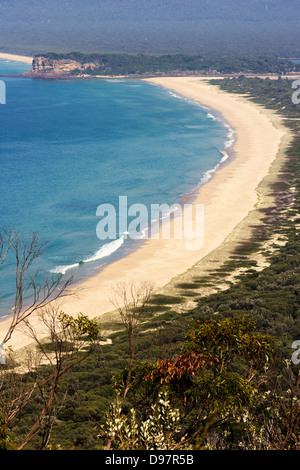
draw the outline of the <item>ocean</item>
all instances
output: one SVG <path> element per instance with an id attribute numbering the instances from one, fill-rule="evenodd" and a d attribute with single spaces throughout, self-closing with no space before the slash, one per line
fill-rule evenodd
<path id="1" fill-rule="evenodd" d="M 141 226 L 141 239 L 133 240 L 123 232 L 108 240 L 99 239 L 96 232 L 98 222 L 97 209 L 99 205 L 108 204 L 118 209 L 119 197 L 126 197 L 129 205 L 142 204 L 149 208 L 153 204 L 168 204 L 179 203 L 200 185 L 208 181 L 221 164 L 225 164 L 234 140 L 233 130 L 214 112 L 169 90 L 138 80 L 100 79 L 46 80 L 12 77 L 5 77 L 6 105 L 0 105 L 0 146 L 1 182 L 0 231 L 11 228 L 25 239 L 36 232 L 41 243 L 48 242 L 44 252 L 36 264 L 41 279 L 57 274 L 68 275 L 72 273 L 76 283 L 98 273 L 107 264 L 127 255 L 143 243 L 146 234 Z M 9 255 L 0 272 L 0 317 L 11 313 L 14 296 L 14 257 Z M 29 70 L 30 66 L 16 62 L 0 60 L 0 74 L 15 74 Z"/>

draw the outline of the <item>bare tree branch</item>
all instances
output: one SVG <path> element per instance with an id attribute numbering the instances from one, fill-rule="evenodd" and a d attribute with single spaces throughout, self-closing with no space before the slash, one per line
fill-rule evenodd
<path id="1" fill-rule="evenodd" d="M 0 233 L 0 268 L 2 264 L 3 265 L 6 259 L 8 253 L 18 235 L 17 234 L 13 234 L 12 230 L 6 230 L 2 233 Z"/>
<path id="2" fill-rule="evenodd" d="M 67 295 L 75 295 L 68 290 L 73 280 L 72 276 L 64 280 L 62 275 L 58 275 L 38 281 L 39 270 L 32 270 L 33 263 L 42 255 L 47 243 L 40 243 L 35 233 L 26 241 L 21 240 L 19 234 L 15 234 L 11 231 L 7 231 L 0 235 L 0 267 L 4 263 L 10 250 L 13 252 L 15 261 L 15 296 L 11 323 L 3 340 L 2 344 L 6 343 L 10 340 L 15 329 L 24 321 L 36 311 L 45 307 L 52 301 Z"/>
<path id="3" fill-rule="evenodd" d="M 120 283 L 113 289 L 114 295 L 110 300 L 119 313 L 123 324 L 127 332 L 129 344 L 129 357 L 130 355 L 128 372 L 123 392 L 122 402 L 124 401 L 131 385 L 131 379 L 134 356 L 134 339 L 135 331 L 141 320 L 141 317 L 150 298 L 154 291 L 154 285 L 150 282 L 143 282 L 139 284 L 135 283 Z"/>

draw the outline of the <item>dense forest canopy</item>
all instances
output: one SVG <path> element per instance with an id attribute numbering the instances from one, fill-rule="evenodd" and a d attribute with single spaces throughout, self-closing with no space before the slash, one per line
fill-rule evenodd
<path id="1" fill-rule="evenodd" d="M 286 1 L 280 0 L 171 0 L 62 0 L 0 0 L 0 51 L 11 50 L 32 54 L 40 51 L 53 50 L 60 52 L 79 50 L 86 52 L 116 52 L 160 54 L 175 53 L 214 55 L 235 55 L 239 53 L 277 55 L 286 57 L 300 56 L 299 37 L 300 33 L 299 22 L 300 5 L 297 0 Z"/>
<path id="2" fill-rule="evenodd" d="M 300 70 L 300 64 L 295 64 L 291 61 L 284 59 L 279 59 L 274 57 L 260 56 L 250 56 L 218 57 L 208 58 L 196 55 L 192 56 L 179 54 L 155 56 L 140 54 L 133 55 L 125 54 L 84 54 L 77 51 L 65 54 L 61 54 L 50 52 L 43 55 L 50 61 L 58 61 L 62 60 L 75 61 L 82 65 L 93 63 L 94 67 L 88 66 L 84 71 L 85 74 L 94 75 L 123 75 L 164 74 L 172 73 L 174 74 L 200 72 L 206 74 L 257 73 L 268 74 L 285 74 Z M 74 69 L 71 74 L 76 75 L 83 73 L 78 69 Z M 44 59 L 40 57 L 42 64 Z M 37 54 L 36 59 L 40 56 Z"/>

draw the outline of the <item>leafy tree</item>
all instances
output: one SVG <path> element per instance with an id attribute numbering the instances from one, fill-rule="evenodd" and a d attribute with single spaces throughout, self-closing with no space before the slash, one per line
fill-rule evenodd
<path id="1" fill-rule="evenodd" d="M 181 432 L 177 429 L 176 442 L 185 445 L 196 442 L 200 435 L 202 441 L 211 427 L 219 427 L 226 421 L 235 420 L 237 415 L 251 406 L 259 392 L 259 386 L 264 382 L 265 376 L 262 371 L 266 372 L 273 353 L 273 340 L 270 336 L 253 332 L 254 324 L 242 318 L 219 321 L 209 321 L 202 324 L 198 323 L 186 336 L 186 342 L 180 355 L 170 359 L 159 359 L 155 365 L 144 364 L 131 375 L 135 385 L 130 390 L 128 397 L 129 403 L 133 403 L 139 416 L 145 416 L 149 412 L 142 407 L 136 407 L 137 402 L 136 398 L 139 393 L 145 394 L 144 399 L 139 400 L 145 404 L 146 396 L 152 395 L 155 401 L 163 390 L 167 390 L 171 400 L 172 406 L 178 405 L 184 415 Z"/>
<path id="2" fill-rule="evenodd" d="M 2 418 L 0 424 L 0 439 L 8 440 L 10 426 L 22 411 L 31 403 L 36 401 L 38 405 L 32 421 L 28 423 L 29 428 L 22 442 L 15 447 L 21 451 L 28 443 L 32 439 L 39 433 L 41 440 L 40 448 L 45 450 L 49 445 L 51 433 L 58 411 L 62 406 L 64 400 L 57 396 L 62 376 L 67 376 L 73 368 L 94 353 L 100 337 L 100 329 L 97 323 L 80 314 L 76 318 L 57 311 L 53 308 L 49 308 L 40 312 L 40 321 L 44 326 L 47 340 L 39 338 L 33 326 L 26 322 L 27 332 L 32 337 L 35 348 L 30 347 L 23 355 L 20 371 L 18 364 L 12 362 L 7 364 L 0 372 L 1 376 L 0 401 L 0 410 Z"/>

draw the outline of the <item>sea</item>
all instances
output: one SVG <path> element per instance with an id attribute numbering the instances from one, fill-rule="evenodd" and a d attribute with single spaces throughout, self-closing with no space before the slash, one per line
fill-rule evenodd
<path id="1" fill-rule="evenodd" d="M 169 90 L 141 80 L 125 79 L 96 79 L 45 80 L 13 77 L 0 77 L 5 84 L 6 104 L 0 104 L 0 232 L 11 229 L 26 241 L 35 233 L 41 244 L 46 244 L 42 254 L 30 269 L 39 271 L 37 279 L 41 282 L 52 276 L 74 276 L 74 284 L 98 273 L 107 265 L 127 255 L 140 246 L 147 237 L 145 227 L 141 227 L 140 238 L 132 240 L 126 231 L 116 233 L 114 238 L 100 239 L 97 233 L 98 216 L 96 209 L 106 203 L 115 208 L 118 217 L 119 196 L 126 197 L 128 206 L 142 204 L 150 209 L 152 204 L 169 204 L 180 203 L 195 192 L 196 188 L 210 180 L 215 172 L 233 156 L 234 130 L 215 112 Z M 12 313 L 15 291 L 15 258 L 12 250 L 0 269 L 0 319 Z M 19 74 L 29 70 L 30 65 L 0 59 L 0 75 Z M 29 303 L 31 294 L 30 289 L 24 297 Z"/>

